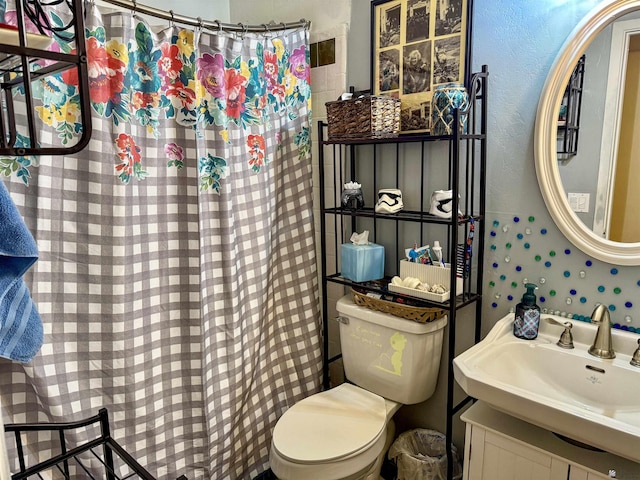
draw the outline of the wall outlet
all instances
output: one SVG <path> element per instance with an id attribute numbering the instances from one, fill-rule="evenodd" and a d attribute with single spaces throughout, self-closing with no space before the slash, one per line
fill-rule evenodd
<path id="1" fill-rule="evenodd" d="M 571 208 L 574 212 L 579 213 L 587 213 L 589 210 L 589 205 L 590 193 L 568 193 L 568 201 Z"/>

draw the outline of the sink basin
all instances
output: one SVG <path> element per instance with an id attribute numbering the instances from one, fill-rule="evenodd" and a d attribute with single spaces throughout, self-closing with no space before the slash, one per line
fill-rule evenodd
<path id="1" fill-rule="evenodd" d="M 512 334 L 514 314 L 509 314 L 497 322 L 486 338 L 453 360 L 454 377 L 467 394 L 509 414 L 557 433 L 640 463 L 640 368 L 629 365 L 631 356 L 637 347 L 638 335 L 619 330 L 612 330 L 613 346 L 617 357 L 607 361 L 586 353 L 596 334 L 597 326 L 552 315 L 542 315 L 538 338 L 530 341 L 517 338 Z M 571 321 L 575 349 L 563 349 L 556 344 L 564 328 L 547 322 L 547 317 L 562 322 Z"/>

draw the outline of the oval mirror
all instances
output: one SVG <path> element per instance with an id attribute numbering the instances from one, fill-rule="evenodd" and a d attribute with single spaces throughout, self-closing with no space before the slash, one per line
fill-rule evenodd
<path id="1" fill-rule="evenodd" d="M 561 106 L 568 83 L 579 61 L 591 45 L 599 42 L 598 34 L 607 29 L 627 14 L 637 17 L 640 10 L 640 0 L 609 0 L 599 4 L 578 24 L 561 49 L 546 80 L 538 106 L 535 128 L 535 138 L 534 147 L 536 172 L 541 193 L 552 218 L 559 229 L 575 246 L 596 259 L 617 265 L 640 265 L 640 239 L 627 242 L 611 240 L 604 210 L 611 203 L 616 177 L 612 167 L 600 163 L 601 157 L 612 157 L 618 150 L 618 124 L 622 121 L 620 93 L 612 94 L 613 90 L 590 87 L 602 96 L 603 112 L 600 118 L 605 120 L 598 125 L 601 144 L 597 149 L 587 148 L 579 143 L 575 156 L 558 155 L 559 135 L 562 129 L 559 125 Z M 581 210 L 580 201 L 586 200 L 577 185 L 566 179 L 573 179 L 587 171 L 592 173 L 601 190 L 599 194 L 601 205 L 594 209 L 595 202 L 591 203 L 591 210 L 597 210 L 588 220 L 584 220 L 573 210 Z M 596 65 L 601 70 L 605 70 L 604 79 L 614 79 L 625 78 L 620 64 L 627 68 L 624 56 L 621 61 L 607 61 L 608 65 Z M 590 153 L 594 156 L 593 149 L 598 158 L 593 158 L 596 167 L 588 167 L 584 157 Z M 583 106 L 581 124 L 585 119 L 598 116 Z M 559 171 L 571 162 L 576 173 L 572 175 Z M 633 34 L 628 34 L 623 42 L 622 48 L 626 49 Z M 639 225 L 636 208 L 629 213 L 634 216 L 634 224 Z M 617 71 L 608 71 L 612 64 L 616 64 Z M 584 138 L 587 129 L 580 126 Z M 573 194 L 570 204 L 568 196 L 569 192 Z M 628 172 L 617 177 L 629 177 Z M 607 40 L 613 49 L 614 42 Z M 589 69 L 589 57 L 585 69 Z M 589 78 L 585 72 L 585 83 Z M 561 178 L 564 174 L 566 186 Z M 610 57 L 617 57 L 614 51 Z"/>

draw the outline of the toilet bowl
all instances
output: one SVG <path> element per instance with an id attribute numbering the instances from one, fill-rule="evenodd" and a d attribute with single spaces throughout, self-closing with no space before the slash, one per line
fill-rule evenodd
<path id="1" fill-rule="evenodd" d="M 270 468 L 279 480 L 378 480 L 383 460 L 395 434 L 392 416 L 404 404 L 415 404 L 428 399 L 435 391 L 442 347 L 443 330 L 447 322 L 446 317 L 425 324 L 399 318 L 355 305 L 349 295 L 338 300 L 337 309 L 340 315 L 340 336 L 345 374 L 349 382 L 301 400 L 284 413 L 274 428 L 270 453 Z"/>
<path id="2" fill-rule="evenodd" d="M 330 390 L 313 395 L 297 403 L 282 416 L 274 429 L 270 457 L 270 467 L 279 479 L 350 480 L 370 478 L 377 480 L 385 453 L 391 442 L 395 428 L 388 423 L 401 404 L 383 398 L 352 384 L 342 384 Z"/>

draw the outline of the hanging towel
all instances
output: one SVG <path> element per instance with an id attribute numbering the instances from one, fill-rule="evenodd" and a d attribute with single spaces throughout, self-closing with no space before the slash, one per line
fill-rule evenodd
<path id="1" fill-rule="evenodd" d="M 43 326 L 37 310 L 22 276 L 38 257 L 37 246 L 4 184 L 0 180 L 0 356 L 23 363 L 29 362 L 37 353 L 43 342 Z"/>

